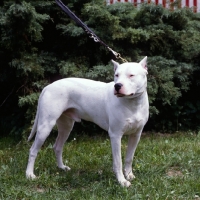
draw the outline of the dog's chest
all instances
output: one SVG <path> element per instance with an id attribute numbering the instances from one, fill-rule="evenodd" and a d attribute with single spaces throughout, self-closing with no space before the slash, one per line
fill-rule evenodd
<path id="1" fill-rule="evenodd" d="M 146 94 L 145 94 L 139 98 L 132 101 L 128 101 L 132 103 L 130 103 L 125 105 L 125 103 L 127 102 L 123 101 L 123 105 L 124 105 L 121 111 L 122 113 L 123 111 L 122 130 L 125 135 L 128 135 L 134 133 L 139 131 L 137 130 L 142 130 L 148 119 L 149 112 L 148 111 L 149 106 L 148 103 L 148 98 L 146 98 Z"/>
<path id="2" fill-rule="evenodd" d="M 126 118 L 124 122 L 124 124 L 123 131 L 125 135 L 127 135 L 131 134 L 135 132 L 139 129 L 142 129 L 146 122 L 146 121 L 143 116 L 139 114 L 135 116 L 130 118 Z"/>

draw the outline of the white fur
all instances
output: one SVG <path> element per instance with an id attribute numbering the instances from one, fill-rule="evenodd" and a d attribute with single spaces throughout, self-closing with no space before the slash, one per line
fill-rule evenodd
<path id="1" fill-rule="evenodd" d="M 119 182 L 123 186 L 128 187 L 132 184 L 128 181 L 133 179 L 132 164 L 134 154 L 144 126 L 148 119 L 149 113 L 149 106 L 147 93 L 146 89 L 147 85 L 147 68 L 146 66 L 147 56 L 139 63 L 125 63 L 121 65 L 114 61 L 113 60 L 115 75 L 114 82 L 106 83 L 90 80 L 78 78 L 68 78 L 57 81 L 44 88 L 40 96 L 38 103 L 38 107 L 36 116 L 32 131 L 28 139 L 29 141 L 34 135 L 37 132 L 34 142 L 30 150 L 28 165 L 26 171 L 27 178 L 35 178 L 34 172 L 34 165 L 37 154 L 39 150 L 50 133 L 54 125 L 57 124 L 58 130 L 58 136 L 54 145 L 54 149 L 57 160 L 58 167 L 65 170 L 71 169 L 63 164 L 62 156 L 63 146 L 71 131 L 75 122 L 79 122 L 83 119 L 95 123 L 108 132 L 111 142 L 113 161 L 113 169 Z M 121 139 L 123 135 L 129 135 L 127 151 L 125 161 L 124 174 L 122 170 L 121 149 Z M 122 84 L 121 88 L 117 92 L 114 86 L 116 84 Z"/>

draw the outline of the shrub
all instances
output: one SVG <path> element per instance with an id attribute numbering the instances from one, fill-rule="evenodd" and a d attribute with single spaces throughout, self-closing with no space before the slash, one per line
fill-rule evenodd
<path id="1" fill-rule="evenodd" d="M 151 4 L 143 4 L 139 10 L 127 2 L 106 6 L 102 0 L 90 1 L 71 0 L 66 2 L 72 11 L 88 25 L 103 41 L 129 61 L 138 61 L 148 55 L 148 66 L 149 70 L 148 81 L 148 90 L 150 102 L 150 119 L 145 129 L 168 131 L 184 129 L 197 129 L 200 117 L 200 102 L 197 97 L 199 89 L 200 72 L 199 68 L 200 62 L 200 15 L 194 13 L 188 9 L 177 9 L 172 12 L 162 7 Z M 28 1 L 4 2 L 0 7 L 0 57 L 1 61 L 0 76 L 1 91 L 0 102 L 1 109 L 0 120 L 0 127 L 1 135 L 11 132 L 17 134 L 29 130 L 35 114 L 38 96 L 44 86 L 60 78 L 72 76 L 89 78 L 108 82 L 113 79 L 113 70 L 110 63 L 111 55 L 105 48 L 88 37 L 84 31 L 79 27 L 52 1 L 35 1 Z"/>

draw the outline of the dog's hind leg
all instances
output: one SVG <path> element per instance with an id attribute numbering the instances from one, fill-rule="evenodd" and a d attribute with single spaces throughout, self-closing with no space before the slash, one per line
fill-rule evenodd
<path id="1" fill-rule="evenodd" d="M 74 124 L 74 120 L 68 117 L 64 114 L 62 114 L 59 118 L 56 123 L 57 123 L 58 131 L 58 135 L 55 143 L 54 146 L 53 146 L 57 161 L 57 163 L 58 167 L 64 170 L 70 170 L 70 168 L 68 166 L 64 165 L 62 156 L 64 143 L 65 143 L 68 138 L 70 133 L 72 129 Z"/>
<path id="2" fill-rule="evenodd" d="M 37 156 L 38 152 L 46 139 L 49 135 L 52 129 L 56 122 L 56 120 L 52 120 L 49 122 L 48 120 L 44 120 L 42 124 L 38 124 L 37 134 L 36 135 L 35 140 L 30 150 L 29 156 L 28 163 L 26 171 L 26 177 L 29 178 L 33 179 L 37 177 L 34 174 L 34 166 L 35 160 Z"/>

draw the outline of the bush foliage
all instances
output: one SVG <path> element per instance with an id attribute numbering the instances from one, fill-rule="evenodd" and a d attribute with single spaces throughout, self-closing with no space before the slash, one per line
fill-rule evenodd
<path id="1" fill-rule="evenodd" d="M 139 10 L 129 3 L 118 3 L 106 6 L 104 0 L 72 0 L 64 1 L 75 14 L 87 24 L 103 41 L 129 61 L 138 61 L 148 55 L 148 90 L 150 102 L 150 117 L 146 130 L 169 131 L 199 128 L 200 114 L 200 100 L 198 96 L 200 89 L 200 15 L 193 12 L 189 9 L 176 9 L 172 11 L 153 4 L 143 4 Z M 38 96 L 44 86 L 58 79 L 71 76 L 89 78 L 107 82 L 113 80 L 113 70 L 110 62 L 111 56 L 109 52 L 98 43 L 96 43 L 59 8 L 54 1 L 47 0 L 45 1 L 33 0 L 21 1 L 1 1 L 0 6 L 0 86 L 1 90 L 0 101 L 0 135 L 11 133 L 18 134 L 29 131 L 35 115 Z"/>

